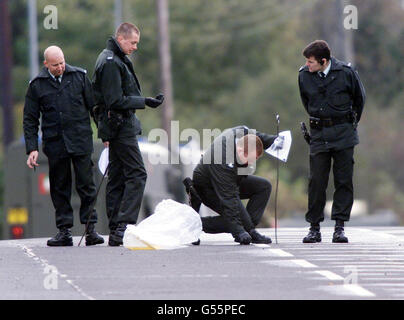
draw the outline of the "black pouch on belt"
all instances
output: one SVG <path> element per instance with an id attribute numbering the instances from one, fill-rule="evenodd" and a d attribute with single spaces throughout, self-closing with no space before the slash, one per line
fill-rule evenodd
<path id="1" fill-rule="evenodd" d="M 120 113 L 110 110 L 108 113 L 108 123 L 109 127 L 114 135 L 118 133 L 123 124 L 123 115 Z"/>
<path id="2" fill-rule="evenodd" d="M 322 129 L 322 123 L 320 118 L 312 117 L 311 116 L 309 120 L 310 122 L 310 128 L 313 129 Z"/>

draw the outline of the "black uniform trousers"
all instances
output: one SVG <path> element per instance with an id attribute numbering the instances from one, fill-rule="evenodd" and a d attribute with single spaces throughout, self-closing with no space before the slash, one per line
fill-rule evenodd
<path id="1" fill-rule="evenodd" d="M 61 157 L 52 156 L 48 156 L 50 191 L 52 201 L 55 209 L 56 219 L 56 225 L 59 229 L 63 227 L 70 228 L 73 226 L 73 209 L 71 205 L 72 179 L 72 174 L 71 169 L 72 163 L 74 169 L 76 189 L 81 201 L 79 214 L 81 223 L 86 225 L 91 209 L 92 213 L 90 219 L 90 223 L 97 223 L 97 216 L 94 205 L 96 194 L 96 187 L 94 182 L 92 173 L 93 165 L 91 158 L 91 154 L 84 155 L 65 155 Z"/>
<path id="2" fill-rule="evenodd" d="M 115 230 L 119 223 L 134 224 L 137 222 L 147 178 L 147 175 L 138 143 L 136 138 L 131 138 L 129 142 L 122 143 L 120 140 L 111 139 L 109 146 L 109 158 L 108 181 L 106 188 L 106 208 L 109 221 L 109 227 L 111 231 Z"/>
<path id="3" fill-rule="evenodd" d="M 244 227 L 249 226 L 254 228 L 260 222 L 271 193 L 272 187 L 269 181 L 260 177 L 250 175 L 242 178 L 239 185 L 239 193 L 240 199 L 249 199 L 246 208 L 240 200 L 239 203 L 240 217 Z M 199 175 L 194 174 L 193 180 L 195 188 L 200 196 L 203 204 L 219 214 L 219 216 L 207 217 L 201 217 L 202 223 L 203 231 L 207 233 L 232 233 L 231 228 L 226 219 L 222 216 L 223 210 L 220 201 L 213 188 L 206 185 L 199 179 Z"/>
<path id="4" fill-rule="evenodd" d="M 351 209 L 353 204 L 353 169 L 354 161 L 353 157 L 354 151 L 354 147 L 341 150 L 331 150 L 328 152 L 321 152 L 310 156 L 310 171 L 309 184 L 308 211 L 306 214 L 306 221 L 312 224 L 318 224 L 324 220 L 324 209 L 326 202 L 326 193 L 332 161 L 333 161 L 333 170 L 335 191 L 333 197 L 333 202 L 331 218 L 333 220 L 349 221 Z"/>

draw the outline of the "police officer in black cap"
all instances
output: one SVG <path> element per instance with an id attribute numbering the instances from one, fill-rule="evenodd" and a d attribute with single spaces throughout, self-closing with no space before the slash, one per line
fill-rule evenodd
<path id="1" fill-rule="evenodd" d="M 162 104 L 164 98 L 162 94 L 154 98 L 142 96 L 140 85 L 131 62 L 127 56 L 136 50 L 140 39 L 140 30 L 131 23 L 122 23 L 117 29 L 114 37 L 108 39 L 106 48 L 100 54 L 96 62 L 93 80 L 93 85 L 97 108 L 97 118 L 99 118 L 99 137 L 109 149 L 108 183 L 106 189 L 106 204 L 110 230 L 109 241 L 109 246 L 118 246 L 123 244 L 123 237 L 127 224 L 136 224 L 139 213 L 147 177 L 141 153 L 138 145 L 137 136 L 141 134 L 141 124 L 135 114 L 136 110 L 143 109 L 147 106 L 155 108 Z"/>
<path id="2" fill-rule="evenodd" d="M 359 143 L 357 125 L 361 118 L 365 100 L 365 91 L 358 74 L 351 65 L 332 57 L 328 43 L 322 40 L 315 40 L 302 51 L 307 63 L 300 68 L 298 80 L 301 98 L 303 105 L 310 117 L 310 166 L 308 210 L 306 214 L 306 219 L 311 225 L 309 233 L 303 240 L 304 243 L 313 243 L 321 241 L 320 224 L 324 219 L 324 209 L 326 201 L 326 193 L 331 165 L 333 169 L 335 190 L 334 194 L 331 219 L 335 221 L 335 229 L 332 241 L 338 243 L 347 243 L 348 239 L 344 233 L 344 222 L 349 221 L 351 209 L 353 204 L 353 184 L 354 146 Z"/>
<path id="3" fill-rule="evenodd" d="M 93 150 L 92 131 L 90 123 L 90 114 L 94 105 L 94 99 L 90 81 L 87 77 L 84 69 L 66 64 L 62 50 L 56 46 L 50 46 L 44 52 L 45 66 L 39 74 L 31 81 L 26 94 L 23 123 L 26 151 L 28 155 L 27 164 L 30 168 L 38 167 L 38 129 L 41 117 L 41 123 L 43 146 L 43 151 L 48 158 L 49 170 L 50 192 L 56 215 L 56 225 L 59 230 L 56 236 L 47 241 L 47 246 L 73 246 L 72 237 L 70 229 L 73 225 L 73 209 L 70 203 L 72 182 L 71 163 L 75 172 L 76 188 L 81 200 L 80 215 L 80 222 L 85 225 L 89 217 L 90 220 L 86 236 L 86 245 L 100 244 L 104 242 L 103 238 L 96 233 L 94 226 L 97 221 L 97 215 L 94 209 L 96 190 L 93 178 L 91 155 Z"/>

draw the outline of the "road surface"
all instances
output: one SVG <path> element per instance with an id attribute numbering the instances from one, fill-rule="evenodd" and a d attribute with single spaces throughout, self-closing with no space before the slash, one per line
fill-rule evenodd
<path id="1" fill-rule="evenodd" d="M 172 250 L 152 250 L 132 251 L 122 247 L 95 246 L 91 247 L 76 247 L 80 238 L 74 237 L 74 247 L 47 248 L 46 239 L 0 240 L 0 299 L 56 299 L 93 300 L 116 299 L 157 300 L 208 300 L 317 299 L 404 299 L 404 227 L 346 227 L 349 244 L 331 244 L 333 228 L 322 228 L 323 242 L 316 244 L 303 244 L 302 239 L 307 233 L 307 228 L 279 228 L 278 233 L 278 244 L 241 246 L 235 243 L 230 235 L 224 234 L 210 235 L 202 233 L 201 245 Z M 274 229 L 259 229 L 274 240 Z"/>

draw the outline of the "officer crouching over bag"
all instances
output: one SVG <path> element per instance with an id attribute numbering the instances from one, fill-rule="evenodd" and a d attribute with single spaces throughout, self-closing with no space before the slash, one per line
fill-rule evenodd
<path id="1" fill-rule="evenodd" d="M 216 138 L 203 154 L 199 163 L 194 170 L 192 181 L 189 177 L 183 181 L 190 199 L 190 205 L 198 212 L 202 203 L 217 213 L 217 216 L 201 218 L 204 233 L 231 233 L 235 242 L 245 245 L 252 243 L 268 244 L 272 242 L 271 238 L 261 234 L 255 229 L 261 220 L 270 197 L 272 187 L 270 182 L 264 178 L 253 175 L 254 164 L 262 155 L 264 151 L 274 144 L 275 149 L 281 149 L 283 145 L 283 139 L 274 135 L 258 132 L 245 126 L 239 126 L 226 130 Z M 246 208 L 242 202 L 242 199 L 249 199 Z"/>

